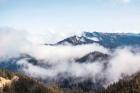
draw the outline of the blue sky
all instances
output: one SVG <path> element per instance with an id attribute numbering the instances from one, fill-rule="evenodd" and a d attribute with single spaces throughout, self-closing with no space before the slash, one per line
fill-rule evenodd
<path id="1" fill-rule="evenodd" d="M 83 31 L 90 31 L 111 32 L 135 32 L 140 33 L 140 0 L 0 0 L 0 27 L 11 27 L 17 29 L 25 30 L 29 31 L 33 33 L 42 33 L 46 32 L 57 33 L 61 33 L 61 35 L 64 33 L 73 33 Z"/>

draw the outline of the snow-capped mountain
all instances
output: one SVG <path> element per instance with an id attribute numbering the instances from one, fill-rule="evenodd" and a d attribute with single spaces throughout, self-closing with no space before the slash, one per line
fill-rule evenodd
<path id="1" fill-rule="evenodd" d="M 75 36 L 77 35 L 69 37 L 63 40 L 58 42 L 55 44 L 53 45 L 77 45 L 86 44 L 97 43 L 107 48 L 113 48 L 125 46 L 140 46 L 140 34 L 124 33 L 109 33 L 93 32 L 85 32 L 80 36 Z"/>
<path id="2" fill-rule="evenodd" d="M 82 36 L 78 37 L 80 36 L 72 36 L 70 37 L 58 42 L 57 45 L 60 44 L 67 45 L 68 44 L 75 45 L 84 44 L 88 44 L 96 42 L 97 41 L 94 41 L 86 37 Z"/>

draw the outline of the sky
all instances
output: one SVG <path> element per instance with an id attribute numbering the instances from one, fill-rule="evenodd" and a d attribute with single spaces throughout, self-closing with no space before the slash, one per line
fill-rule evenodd
<path id="1" fill-rule="evenodd" d="M 67 34 L 71 34 L 78 33 L 85 31 L 90 31 L 90 32 L 94 31 L 101 32 L 123 32 L 140 33 L 140 0 L 0 0 L 0 28 L 7 27 L 13 28 L 16 29 L 25 30 L 35 35 L 55 35 L 55 37 L 59 37 L 60 33 L 62 38 L 63 37 Z"/>

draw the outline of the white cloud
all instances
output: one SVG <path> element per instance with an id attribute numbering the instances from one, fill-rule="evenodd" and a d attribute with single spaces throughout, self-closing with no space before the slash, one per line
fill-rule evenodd
<path id="1" fill-rule="evenodd" d="M 135 54 L 131 52 L 131 48 L 124 48 L 115 50 L 115 52 L 111 52 L 107 49 L 99 45 L 93 44 L 86 45 L 72 46 L 48 46 L 32 44 L 32 43 L 28 41 L 27 37 L 28 35 L 27 33 L 16 30 L 14 29 L 9 28 L 5 29 L 0 29 L 0 57 L 6 56 L 8 55 L 13 57 L 14 56 L 21 53 L 25 53 L 29 54 L 39 60 L 43 63 L 43 67 L 42 65 L 34 65 L 30 63 L 23 59 L 17 62 L 17 65 L 21 65 L 23 71 L 27 74 L 31 75 L 32 77 L 41 78 L 45 79 L 50 77 L 53 78 L 57 78 L 56 76 L 59 74 L 64 74 L 64 78 L 66 74 L 67 73 L 74 77 L 81 77 L 83 78 L 92 77 L 92 78 L 94 82 L 99 79 L 104 79 L 104 78 L 108 81 L 107 85 L 111 83 L 115 82 L 122 78 L 122 75 L 131 75 L 137 73 L 140 69 L 140 52 L 139 54 Z M 82 57 L 83 56 L 94 51 L 99 51 L 103 53 L 107 53 L 111 54 L 112 58 L 108 61 L 108 65 L 106 69 L 104 69 L 104 66 L 103 62 L 97 62 L 99 61 L 94 62 L 84 63 L 76 63 L 73 59 Z M 50 67 L 45 67 L 44 65 L 50 64 L 52 66 Z"/>
<path id="2" fill-rule="evenodd" d="M 72 58 L 71 57 L 75 58 L 73 57 L 82 55 L 79 53 L 84 53 L 84 51 L 77 53 L 79 49 L 77 47 L 76 49 L 72 48 L 68 48 L 71 52 L 74 49 L 75 52 L 68 55 L 67 55 L 66 51 L 62 51 L 60 48 L 61 52 L 66 53 L 66 55 L 61 55 L 63 54 L 59 52 L 55 52 L 57 55 L 58 56 L 50 56 L 50 55 L 54 54 L 51 52 L 45 56 L 48 56 L 50 57 L 49 58 L 50 63 L 51 62 L 55 60 L 53 59 L 58 59 L 50 66 L 52 67 L 44 67 L 30 64 L 29 62 L 22 60 L 22 62 L 19 61 L 18 64 L 22 65 L 22 70 L 26 73 L 33 77 L 38 78 L 46 79 L 49 78 L 53 78 L 57 79 L 57 75 L 61 74 L 65 76 L 61 76 L 63 77 L 67 77 L 67 75 L 71 76 L 75 78 L 77 77 L 81 77 L 83 79 L 90 78 L 88 77 L 92 78 L 93 82 L 95 82 L 98 80 L 102 79 L 106 79 L 106 83 L 104 84 L 105 88 L 107 84 L 108 85 L 114 82 L 117 82 L 118 80 L 123 78 L 123 76 L 130 76 L 140 71 L 140 54 L 134 54 L 130 51 L 131 49 L 126 47 L 126 48 L 119 49 L 115 50 L 116 51 L 111 54 L 112 56 L 112 58 L 108 61 L 108 65 L 106 69 L 104 69 L 104 65 L 103 62 L 99 61 L 86 63 L 76 63 L 74 60 L 70 61 L 68 59 L 66 60 L 56 61 L 60 58 L 58 55 L 59 54 L 65 58 L 65 56 Z M 44 61 L 46 62 L 43 64 L 48 64 L 48 61 Z M 84 50 L 84 47 L 83 49 L 81 45 L 82 50 Z M 59 51 L 59 46 L 58 49 Z M 55 50 L 57 51 L 56 48 Z M 98 45 L 97 47 L 99 47 Z M 79 47 L 80 49 L 80 46 Z M 66 73 L 68 74 L 65 74 Z"/>
<path id="3" fill-rule="evenodd" d="M 114 2 L 126 4 L 130 3 L 135 0 L 111 0 Z"/>
<path id="4" fill-rule="evenodd" d="M 87 45 L 70 46 L 65 46 L 61 45 L 57 46 L 43 46 L 45 45 L 39 46 L 31 46 L 33 47 L 29 50 L 28 54 L 29 52 L 30 54 L 38 59 L 52 60 L 50 61 L 52 62 L 57 62 L 71 59 L 76 58 L 78 58 L 84 56 L 84 55 L 89 53 L 93 51 L 99 51 L 105 53 L 107 53 L 108 50 L 103 47 L 98 45 L 99 44 L 89 44 Z M 54 57 L 56 58 L 53 58 Z"/>
<path id="5" fill-rule="evenodd" d="M 27 46 L 29 43 L 27 39 L 27 35 L 28 36 L 26 32 L 27 31 L 20 31 L 10 28 L 0 28 L 0 52 L 1 50 L 0 55 L 0 57 L 7 56 L 14 56 L 18 54 L 20 53 L 18 52 L 23 52 L 25 51 Z"/>

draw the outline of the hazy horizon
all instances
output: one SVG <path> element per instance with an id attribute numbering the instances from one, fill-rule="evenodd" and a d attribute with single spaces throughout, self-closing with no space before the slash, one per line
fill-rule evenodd
<path id="1" fill-rule="evenodd" d="M 140 26 L 139 28 L 140 20 L 140 1 L 138 0 L 0 0 L 0 27 L 1 29 L 5 28 L 9 28 L 21 31 L 23 34 L 24 32 L 29 34 L 32 41 L 37 42 L 35 41 L 42 42 L 55 42 L 70 36 L 79 34 L 85 31 L 93 32 L 95 31 L 99 32 L 118 33 L 140 33 Z"/>

